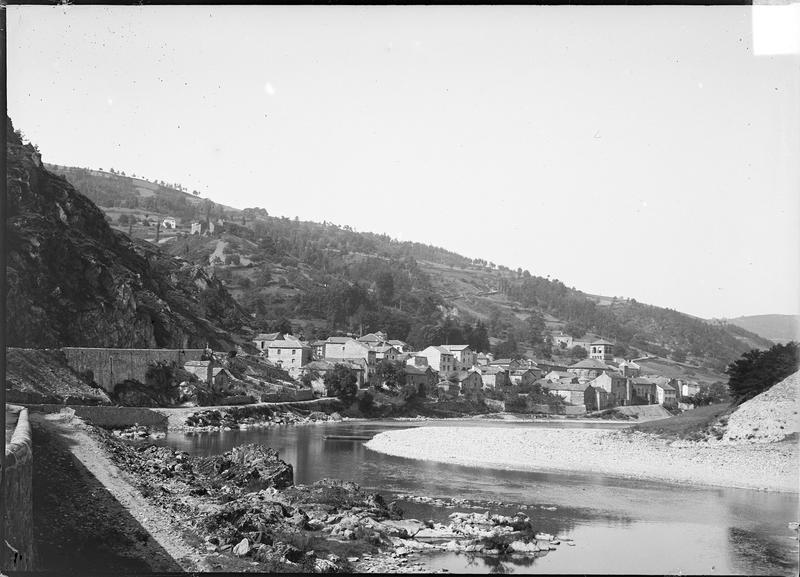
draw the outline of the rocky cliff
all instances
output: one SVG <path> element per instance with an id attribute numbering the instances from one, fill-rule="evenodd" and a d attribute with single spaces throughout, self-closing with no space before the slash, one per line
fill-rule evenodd
<path id="1" fill-rule="evenodd" d="M 239 329 L 245 318 L 244 313 L 218 280 L 209 277 L 202 268 L 163 253 L 155 245 L 131 238 L 109 226 L 101 210 L 64 180 L 44 169 L 38 151 L 30 144 L 24 145 L 8 119 L 7 148 L 7 345 L 36 348 L 71 345 L 77 346 L 156 348 L 204 347 L 207 343 L 217 349 L 230 349 L 236 345 L 231 333 Z"/>

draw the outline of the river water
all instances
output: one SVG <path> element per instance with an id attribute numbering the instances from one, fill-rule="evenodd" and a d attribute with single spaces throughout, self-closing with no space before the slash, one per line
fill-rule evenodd
<path id="1" fill-rule="evenodd" d="M 401 493 L 446 499 L 468 499 L 478 511 L 513 513 L 523 504 L 539 530 L 575 540 L 575 547 L 562 546 L 540 558 L 498 560 L 457 553 L 435 553 L 424 558 L 431 570 L 446 568 L 453 572 L 704 574 L 796 575 L 798 571 L 798 534 L 787 526 L 800 518 L 798 495 L 723 488 L 705 488 L 601 476 L 512 471 L 434 463 L 384 455 L 365 448 L 363 440 L 333 440 L 324 436 L 371 436 L 385 430 L 415 426 L 448 426 L 456 423 L 431 421 L 422 422 L 360 421 L 193 434 L 170 432 L 162 442 L 195 455 L 219 454 L 243 443 L 262 443 L 278 450 L 282 459 L 292 464 L 296 483 L 310 483 L 326 477 L 350 480 L 391 500 Z M 454 510 L 470 510 L 463 507 L 450 508 L 400 500 L 407 518 L 444 520 Z M 458 426 L 568 426 L 559 423 L 511 423 L 458 420 Z M 574 423 L 569 426 L 595 428 L 604 424 Z M 435 427 L 431 432 L 431 442 L 436 443 Z"/>

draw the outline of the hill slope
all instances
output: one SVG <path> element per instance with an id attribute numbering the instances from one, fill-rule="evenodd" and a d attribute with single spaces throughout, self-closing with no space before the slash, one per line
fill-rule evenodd
<path id="1" fill-rule="evenodd" d="M 727 322 L 751 332 L 776 343 L 784 344 L 793 340 L 800 340 L 800 315 L 791 315 L 770 314 L 766 315 L 761 315 L 743 316 L 728 320 Z"/>
<path id="2" fill-rule="evenodd" d="M 481 350 L 489 349 L 489 336 L 496 339 L 503 355 L 524 352 L 549 355 L 544 329 L 569 328 L 580 333 L 590 331 L 616 341 L 626 356 L 671 356 L 718 370 L 751 348 L 768 348 L 772 343 L 735 325 L 718 325 L 665 308 L 586 294 L 559 282 L 420 243 L 395 241 L 386 235 L 356 232 L 349 227 L 272 217 L 262 208 L 236 210 L 204 200 L 198 204 L 179 196 L 184 192 L 157 188 L 138 195 L 134 209 L 129 192 L 116 194 L 114 190 L 135 191 L 137 182 L 117 174 L 112 176 L 60 167 L 66 177 L 86 188 L 113 220 L 125 213 L 137 214 L 156 203 L 160 216 L 186 209 L 184 220 L 168 238 L 161 238 L 163 248 L 202 267 L 221 280 L 239 302 L 255 317 L 252 323 L 259 330 L 273 329 L 280 318 L 290 319 L 295 329 L 309 338 L 322 337 L 334 331 L 368 332 L 382 330 L 419 348 L 434 343 L 466 342 Z M 208 235 L 188 235 L 191 220 L 209 222 L 209 214 L 223 223 Z M 153 238 L 153 228 L 118 223 L 119 228 L 145 238 Z"/>
<path id="3" fill-rule="evenodd" d="M 37 150 L 30 144 L 24 145 L 8 119 L 7 138 L 8 142 L 7 267 L 8 284 L 7 305 L 8 316 L 7 341 L 8 346 L 39 348 L 65 345 L 111 347 L 203 347 L 208 343 L 217 348 L 228 349 L 235 346 L 229 332 L 239 330 L 245 318 L 243 311 L 218 280 L 208 277 L 203 268 L 165 254 L 149 243 L 133 239 L 109 226 L 102 211 L 65 180 L 52 174 L 43 167 Z"/>

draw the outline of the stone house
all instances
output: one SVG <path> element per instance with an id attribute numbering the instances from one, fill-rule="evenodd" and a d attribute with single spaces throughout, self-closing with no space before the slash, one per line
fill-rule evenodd
<path id="1" fill-rule="evenodd" d="M 493 355 L 490 353 L 478 353 L 476 356 L 476 364 L 479 366 L 485 366 L 490 364 L 494 359 Z"/>
<path id="2" fill-rule="evenodd" d="M 441 345 L 446 349 L 451 352 L 455 360 L 456 370 L 463 370 L 468 369 L 476 365 L 476 353 L 467 345 L 461 344 L 463 345 Z"/>
<path id="3" fill-rule="evenodd" d="M 566 378 L 562 381 L 556 382 L 547 382 L 544 385 L 550 392 L 564 398 L 565 402 L 574 405 L 585 406 L 585 393 L 588 385 L 575 382 L 569 382 Z"/>
<path id="4" fill-rule="evenodd" d="M 606 391 L 609 396 L 609 401 L 616 405 L 623 406 L 631 404 L 633 394 L 631 389 L 630 380 L 617 373 L 609 371 L 605 371 L 600 375 L 587 383 L 596 388 L 600 388 Z"/>
<path id="5" fill-rule="evenodd" d="M 674 384 L 674 380 L 666 377 L 658 377 L 653 379 L 656 389 L 656 403 L 666 407 L 676 407 L 678 402 L 677 395 L 676 384 Z"/>
<path id="6" fill-rule="evenodd" d="M 562 331 L 551 333 L 552 346 L 555 348 L 568 349 L 572 348 L 573 344 L 573 337 L 567 334 Z"/>
<path id="7" fill-rule="evenodd" d="M 343 337 L 330 337 L 326 343 L 325 348 L 325 360 L 363 358 L 369 367 L 373 367 L 376 363 L 376 351 L 364 343 L 351 338 Z"/>
<path id="8" fill-rule="evenodd" d="M 276 340 L 284 340 L 284 334 L 279 332 L 274 333 L 262 333 L 257 335 L 252 341 L 255 345 L 259 352 L 266 351 L 270 343 Z"/>
<path id="9" fill-rule="evenodd" d="M 600 360 L 594 359 L 584 359 L 568 367 L 567 371 L 572 373 L 585 382 L 593 379 L 599 376 L 605 371 L 610 371 L 612 368 Z"/>
<path id="10" fill-rule="evenodd" d="M 311 361 L 311 347 L 297 340 L 286 340 L 276 340 L 269 343 L 266 349 L 266 358 L 275 364 L 277 367 L 285 369 L 299 368 Z"/>
<path id="11" fill-rule="evenodd" d="M 452 400 L 457 398 L 460 393 L 460 384 L 456 382 L 452 382 L 445 380 L 437 382 L 436 387 L 436 395 L 439 400 Z"/>
<path id="12" fill-rule="evenodd" d="M 507 387 L 510 383 L 508 372 L 501 367 L 480 365 L 478 367 L 478 372 L 480 373 L 484 389 L 491 389 L 502 390 Z"/>
<path id="13" fill-rule="evenodd" d="M 191 224 L 190 235 L 201 234 L 202 230 L 202 228 L 201 223 L 197 222 L 192 222 Z"/>
<path id="14" fill-rule="evenodd" d="M 312 355 L 312 360 L 320 360 L 324 359 L 325 353 L 325 348 L 326 340 L 315 340 L 310 343 Z"/>
<path id="15" fill-rule="evenodd" d="M 356 339 L 360 342 L 370 345 L 375 346 L 380 345 L 386 342 L 387 334 L 380 331 L 376 333 L 370 333 Z"/>
<path id="16" fill-rule="evenodd" d="M 631 377 L 631 378 L 640 376 L 641 372 L 641 368 L 638 364 L 633 361 L 623 361 L 619 363 L 618 367 L 622 375 L 626 377 Z"/>
<path id="17" fill-rule="evenodd" d="M 228 369 L 221 367 L 216 367 L 212 369 L 212 389 L 219 392 L 228 391 L 233 387 L 236 380 L 234 376 L 230 373 Z"/>
<path id="18" fill-rule="evenodd" d="M 677 381 L 679 396 L 686 397 L 693 397 L 700 391 L 701 387 L 696 383 L 685 382 L 680 380 Z"/>
<path id="19" fill-rule="evenodd" d="M 440 378 L 448 376 L 452 372 L 456 370 L 455 358 L 449 350 L 440 346 L 430 346 L 416 354 L 427 358 L 429 366 L 439 373 Z"/>
<path id="20" fill-rule="evenodd" d="M 587 411 L 603 410 L 609 407 L 609 393 L 603 388 L 598 386 L 596 387 L 589 384 L 584 391 L 584 404 Z"/>
<path id="21" fill-rule="evenodd" d="M 375 347 L 372 347 L 375 352 L 375 356 L 376 362 L 380 362 L 380 361 L 385 359 L 394 362 L 398 360 L 399 353 L 393 346 L 389 345 L 380 345 Z"/>
<path id="22" fill-rule="evenodd" d="M 400 354 L 408 352 L 408 344 L 403 341 L 394 339 L 396 340 L 391 340 L 387 341 L 387 344 L 393 346 Z"/>
<path id="23" fill-rule="evenodd" d="M 541 370 L 542 374 L 546 374 L 552 371 L 566 371 L 567 367 L 564 365 L 555 362 L 551 360 L 539 359 L 533 360 L 533 362 L 537 368 Z"/>
<path id="24" fill-rule="evenodd" d="M 518 385 L 526 385 L 531 384 L 540 378 L 541 378 L 541 370 L 537 368 L 525 368 L 521 369 L 514 369 L 509 372 L 509 378 L 512 383 Z"/>
<path id="25" fill-rule="evenodd" d="M 470 401 L 478 401 L 482 398 L 483 382 L 480 373 L 473 371 L 459 371 L 453 378 L 460 384 L 460 394 Z"/>
<path id="26" fill-rule="evenodd" d="M 558 382 L 564 379 L 577 382 L 578 377 L 574 373 L 565 371 L 558 371 L 554 370 L 547 373 L 544 378 L 548 381 L 553 382 Z"/>
<path id="27" fill-rule="evenodd" d="M 406 384 L 414 385 L 418 394 L 426 396 L 430 395 L 438 378 L 432 368 L 428 366 L 422 367 L 417 367 L 407 364 L 404 368 Z"/>
<path id="28" fill-rule="evenodd" d="M 630 380 L 634 399 L 631 400 L 640 402 L 638 403 L 652 404 L 656 404 L 657 398 L 656 385 L 651 379 L 644 377 L 637 377 Z"/>
<path id="29" fill-rule="evenodd" d="M 173 217 L 167 217 L 163 219 L 162 223 L 162 227 L 166 229 L 168 228 L 171 229 L 175 229 L 177 224 L 176 219 Z"/>

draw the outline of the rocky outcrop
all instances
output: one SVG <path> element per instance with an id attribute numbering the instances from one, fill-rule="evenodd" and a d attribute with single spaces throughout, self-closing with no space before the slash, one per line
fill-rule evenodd
<path id="1" fill-rule="evenodd" d="M 52 348 L 65 345 L 109 347 L 166 348 L 205 347 L 207 343 L 218 349 L 232 349 L 235 345 L 227 332 L 239 328 L 244 320 L 243 311 L 217 279 L 210 278 L 200 267 L 161 252 L 156 245 L 133 239 L 109 226 L 102 211 L 66 181 L 44 169 L 35 147 L 21 144 L 8 119 L 9 135 L 7 154 L 7 342 L 11 347 Z"/>

